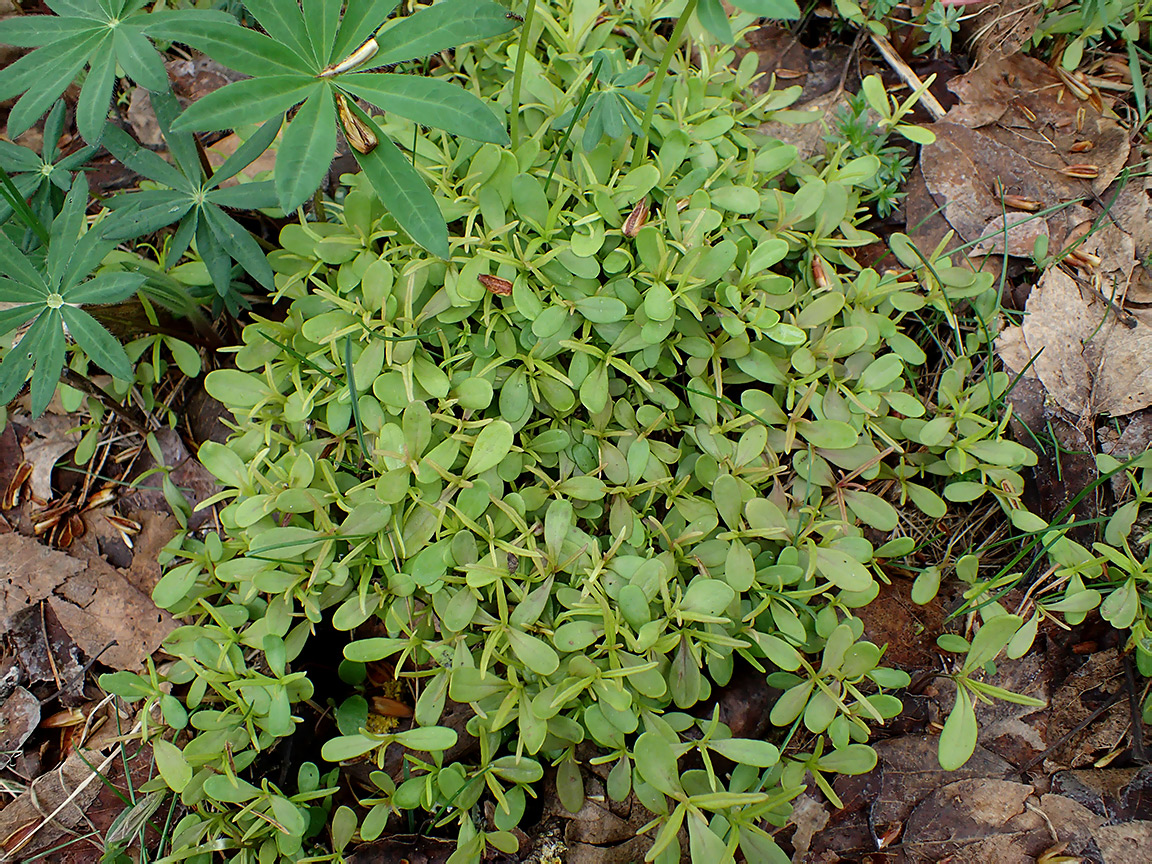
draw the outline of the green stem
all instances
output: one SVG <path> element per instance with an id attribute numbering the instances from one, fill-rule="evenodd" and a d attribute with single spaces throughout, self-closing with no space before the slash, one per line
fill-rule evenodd
<path id="1" fill-rule="evenodd" d="M 525 61 L 536 8 L 536 0 L 528 0 L 526 12 L 522 26 L 520 39 L 518 47 L 512 94 L 511 133 L 512 143 L 514 147 L 520 143 L 520 122 L 521 92 Z"/>
<path id="2" fill-rule="evenodd" d="M 652 90 L 642 123 L 642 131 L 632 155 L 632 163 L 635 167 L 647 150 L 650 129 L 659 101 L 663 87 L 673 56 L 678 48 L 689 19 L 696 9 L 698 0 L 688 0 L 675 25 L 658 68 L 652 80 Z"/>

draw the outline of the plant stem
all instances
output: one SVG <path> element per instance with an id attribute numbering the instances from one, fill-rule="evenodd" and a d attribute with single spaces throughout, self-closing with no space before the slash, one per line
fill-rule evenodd
<path id="1" fill-rule="evenodd" d="M 647 151 L 650 129 L 659 102 L 660 96 L 673 56 L 678 48 L 686 26 L 697 5 L 698 0 L 688 0 L 674 27 L 659 66 L 654 75 L 652 82 L 652 90 L 642 123 L 642 131 L 632 154 L 632 165 L 636 166 Z"/>
<path id="2" fill-rule="evenodd" d="M 61 380 L 66 384 L 98 400 L 135 432 L 145 438 L 148 434 L 145 420 L 137 419 L 129 409 L 122 405 L 113 397 L 87 377 L 66 366 L 62 370 Z"/>
<path id="3" fill-rule="evenodd" d="M 515 72 L 513 81 L 511 123 L 511 139 L 514 147 L 519 144 L 520 136 L 520 102 L 525 60 L 536 7 L 536 0 L 528 0 L 526 12 L 522 26 L 520 39 L 518 47 Z"/>

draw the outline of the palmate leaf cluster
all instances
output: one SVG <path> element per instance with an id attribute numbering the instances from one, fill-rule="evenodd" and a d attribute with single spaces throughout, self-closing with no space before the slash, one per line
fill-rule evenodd
<path id="1" fill-rule="evenodd" d="M 281 128 L 281 117 L 272 118 L 250 137 L 207 179 L 192 134 L 172 132 L 171 124 L 179 109 L 172 93 L 153 94 L 152 103 L 173 160 L 173 164 L 137 144 L 127 133 L 112 125 L 105 134 L 104 145 L 123 165 L 164 188 L 117 196 L 108 201 L 115 214 L 105 233 L 110 239 L 123 240 L 146 235 L 176 223 L 176 227 L 167 250 L 168 261 L 178 262 L 193 241 L 220 296 L 231 300 L 232 259 L 236 260 L 258 284 L 271 290 L 274 278 L 264 254 L 254 237 L 225 212 L 224 208 L 250 210 L 276 206 L 276 195 L 272 180 L 224 186 L 265 151 Z"/>
<path id="2" fill-rule="evenodd" d="M 448 0 L 381 27 L 398 0 L 326 0 L 303 0 L 302 5 L 284 0 L 254 0 L 245 6 L 266 30 L 266 35 L 231 22 L 174 20 L 149 29 L 152 34 L 189 43 L 225 65 L 251 77 L 229 85 L 197 101 L 172 124 L 175 131 L 223 129 L 267 120 L 299 106 L 282 133 L 274 175 L 279 206 L 288 213 L 303 204 L 320 185 L 336 150 L 338 98 L 363 100 L 388 112 L 461 136 L 498 143 L 508 143 L 504 122 L 473 94 L 442 79 L 388 72 L 372 73 L 362 69 L 387 66 L 431 55 L 464 42 L 500 35 L 515 26 L 505 7 L 489 0 Z M 354 104 L 349 108 L 377 141 L 367 153 L 356 147 L 351 149 L 378 196 L 417 243 L 437 254 L 447 254 L 447 229 L 422 179 L 397 146 Z M 377 48 L 365 65 L 331 75 L 331 69 L 373 37 Z M 349 118 L 342 113 L 339 120 L 347 138 Z"/>
<path id="3" fill-rule="evenodd" d="M 0 301 L 10 306 L 0 311 L 0 332 L 6 332 L 31 322 L 19 342 L 6 353 L 0 365 L 0 405 L 13 400 L 31 374 L 31 408 L 34 415 L 42 413 L 54 394 L 68 347 L 64 328 L 93 362 L 115 376 L 128 381 L 132 376 L 132 367 L 120 343 L 79 305 L 113 303 L 131 296 L 143 283 L 144 277 L 129 273 L 91 274 L 115 243 L 106 239 L 99 227 L 84 232 L 89 187 L 82 173 L 75 178 L 61 211 L 51 225 L 50 240 L 42 267 L 37 266 L 0 231 Z"/>
<path id="4" fill-rule="evenodd" d="M 33 149 L 0 139 L 0 167 L 8 173 L 18 194 L 27 201 L 33 214 L 44 224 L 50 223 L 71 186 L 74 172 L 82 167 L 97 150 L 97 146 L 87 145 L 66 156 L 60 153 L 59 144 L 65 120 L 65 106 L 62 100 L 54 105 L 44 123 L 42 152 L 38 154 Z M 0 224 L 6 222 L 14 213 L 6 200 L 0 198 Z"/>
<path id="5" fill-rule="evenodd" d="M 91 144 L 99 143 L 105 127 L 118 68 L 142 87 L 157 93 L 168 89 L 169 81 L 163 58 L 152 45 L 153 28 L 164 26 L 174 33 L 194 22 L 227 22 L 232 17 L 208 10 L 146 10 L 147 0 L 46 0 L 45 5 L 56 15 L 15 15 L 0 22 L 0 43 L 37 49 L 0 70 L 0 100 L 19 96 L 8 117 L 7 132 L 13 139 L 31 127 L 74 80 L 87 68 L 77 107 L 76 122 L 81 135 Z"/>
<path id="6" fill-rule="evenodd" d="M 578 114 L 575 106 L 557 117 L 553 123 L 553 129 L 566 130 L 570 125 L 586 119 L 582 142 L 583 149 L 591 151 L 605 138 L 614 139 L 621 137 L 625 129 L 638 136 L 641 132 L 640 120 L 649 96 L 638 87 L 649 74 L 649 68 L 643 63 L 617 71 L 619 52 L 612 53 L 600 51 L 596 53 L 593 68 L 599 68 L 596 85 Z"/>
<path id="7" fill-rule="evenodd" d="M 729 16 L 720 0 L 698 0 L 697 15 L 702 25 L 723 44 L 730 44 L 735 40 Z M 732 0 L 732 6 L 749 13 L 774 20 L 798 20 L 801 16 L 801 11 L 795 0 Z"/>

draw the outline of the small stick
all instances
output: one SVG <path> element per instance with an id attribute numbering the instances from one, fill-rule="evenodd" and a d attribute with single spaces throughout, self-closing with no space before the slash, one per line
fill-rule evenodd
<path id="1" fill-rule="evenodd" d="M 1130 655 L 1124 653 L 1121 658 L 1125 677 L 1125 688 L 1127 692 L 1131 718 L 1130 725 L 1131 748 L 1133 761 L 1141 765 L 1149 764 L 1149 757 L 1144 742 L 1144 729 L 1133 668 Z"/>
<path id="2" fill-rule="evenodd" d="M 900 56 L 886 37 L 871 33 L 871 40 L 891 67 L 905 83 L 914 90 L 923 86 L 923 82 Z M 947 112 L 930 91 L 925 90 L 918 101 L 927 110 L 934 120 L 940 120 Z"/>

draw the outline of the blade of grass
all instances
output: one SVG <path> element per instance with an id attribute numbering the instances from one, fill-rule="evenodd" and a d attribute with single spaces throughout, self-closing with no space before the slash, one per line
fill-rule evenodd
<path id="1" fill-rule="evenodd" d="M 565 150 L 576 122 L 580 119 L 585 104 L 596 81 L 604 59 L 602 54 L 597 59 L 591 74 L 582 92 L 571 121 L 566 129 L 558 147 L 549 171 L 545 185 L 546 190 L 549 186 L 562 154 Z"/>
<path id="2" fill-rule="evenodd" d="M 45 247 L 49 246 L 50 238 L 49 233 L 41 221 L 33 212 L 25 200 L 20 194 L 7 171 L 0 167 L 0 193 L 14 212 L 37 236 Z"/>
<path id="3" fill-rule="evenodd" d="M 357 434 L 357 438 L 360 448 L 360 464 L 364 465 L 368 451 L 366 445 L 361 417 L 358 404 L 358 396 L 355 384 L 353 366 L 351 356 L 351 350 L 352 346 L 351 337 L 346 337 L 344 354 L 347 384 L 351 401 L 351 408 Z"/>

